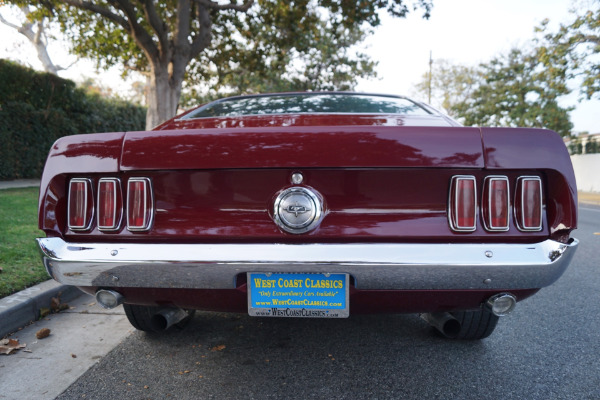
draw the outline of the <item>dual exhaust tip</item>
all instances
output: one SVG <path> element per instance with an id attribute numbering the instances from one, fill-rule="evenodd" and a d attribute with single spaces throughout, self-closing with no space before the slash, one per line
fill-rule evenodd
<path id="1" fill-rule="evenodd" d="M 439 312 L 437 313 L 431 313 L 421 314 L 421 318 L 431 325 L 448 338 L 457 338 L 462 328 L 461 323 L 451 314 L 447 312 Z M 488 311 L 498 317 L 506 316 L 507 315 L 514 310 L 517 301 L 515 296 L 509 293 L 500 293 L 489 298 L 483 305 Z"/>
<path id="2" fill-rule="evenodd" d="M 461 323 L 451 314 L 447 312 L 441 312 L 437 313 L 432 313 L 422 314 L 421 317 L 445 336 L 449 338 L 456 338 L 459 334 L 461 330 Z M 183 310 L 179 308 L 163 308 L 158 311 L 152 316 L 151 323 L 153 330 L 157 331 L 162 331 L 167 329 L 184 319 L 188 314 Z M 517 301 L 515 296 L 509 293 L 500 293 L 489 298 L 484 304 L 488 311 L 499 317 L 507 315 L 514 310 Z M 98 304 L 106 309 L 112 309 L 120 305 L 124 302 L 124 297 L 119 293 L 111 290 L 101 289 L 96 292 L 96 299 Z"/>
<path id="3" fill-rule="evenodd" d="M 158 332 L 166 330 L 181 321 L 189 315 L 187 312 L 179 308 L 161 308 L 150 318 L 150 324 L 153 331 Z M 111 290 L 101 289 L 96 292 L 95 297 L 98 304 L 105 309 L 112 309 L 122 304 L 125 300 L 124 296 L 117 292 Z"/>

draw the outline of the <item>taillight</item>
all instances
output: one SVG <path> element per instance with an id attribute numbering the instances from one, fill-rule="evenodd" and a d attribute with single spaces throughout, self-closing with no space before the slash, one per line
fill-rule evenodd
<path id="1" fill-rule="evenodd" d="M 509 230 L 509 223 L 510 219 L 509 208 L 509 182 L 507 176 L 490 176 L 485 178 L 483 199 L 482 203 L 483 209 L 483 219 L 487 230 L 492 231 L 505 231 Z"/>
<path id="2" fill-rule="evenodd" d="M 452 230 L 462 232 L 470 232 L 476 230 L 476 214 L 477 210 L 476 181 L 474 176 L 453 176 L 451 183 L 449 205 L 449 223 Z"/>
<path id="3" fill-rule="evenodd" d="M 120 181 L 116 178 L 103 178 L 99 180 L 98 188 L 97 215 L 97 221 L 98 229 L 103 230 L 117 230 L 120 225 L 122 213 L 122 198 Z"/>
<path id="4" fill-rule="evenodd" d="M 151 183 L 148 178 L 130 178 L 128 182 L 127 195 L 127 229 L 131 231 L 144 231 L 149 229 L 152 223 L 153 211 L 153 200 Z"/>
<path id="5" fill-rule="evenodd" d="M 83 178 L 73 178 L 69 184 L 68 209 L 68 228 L 73 231 L 82 230 L 88 230 L 91 226 L 93 211 L 93 204 L 92 185 L 91 180 Z"/>
<path id="6" fill-rule="evenodd" d="M 517 186 L 516 207 L 518 228 L 523 231 L 540 231 L 542 228 L 542 186 L 540 177 L 530 176 L 518 177 Z"/>

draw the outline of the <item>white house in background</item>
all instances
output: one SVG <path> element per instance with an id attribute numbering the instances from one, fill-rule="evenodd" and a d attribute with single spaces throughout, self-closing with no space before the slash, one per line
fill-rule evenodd
<path id="1" fill-rule="evenodd" d="M 600 153 L 600 133 L 589 134 L 585 133 L 579 135 L 575 137 L 567 137 L 563 138 L 563 140 L 568 149 L 571 154 L 586 154 L 590 151 L 587 151 L 592 143 L 596 145 L 592 147 L 596 150 L 590 152 L 594 153 Z"/>

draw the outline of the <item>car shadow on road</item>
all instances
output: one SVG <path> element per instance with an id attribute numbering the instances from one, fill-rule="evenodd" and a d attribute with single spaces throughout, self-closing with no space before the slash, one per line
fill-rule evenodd
<path id="1" fill-rule="evenodd" d="M 133 335 L 81 379 L 87 388 L 94 387 L 94 391 L 81 393 L 102 393 L 102 384 L 123 395 L 157 398 L 173 395 L 177 398 L 342 398 L 368 397 L 391 398 L 402 396 L 419 396 L 423 394 L 423 383 L 429 381 L 439 370 L 446 374 L 455 361 L 457 354 L 465 354 L 472 361 L 485 358 L 486 348 L 485 341 L 466 342 L 444 340 L 416 315 L 354 315 L 347 319 L 334 319 L 256 318 L 245 315 L 199 312 L 184 330 L 172 329 L 168 332 L 153 334 L 138 332 Z M 73 386 L 63 394 L 77 395 Z M 428 394 L 436 395 L 436 389 L 432 384 Z M 113 370 L 116 364 L 121 366 L 118 371 Z"/>

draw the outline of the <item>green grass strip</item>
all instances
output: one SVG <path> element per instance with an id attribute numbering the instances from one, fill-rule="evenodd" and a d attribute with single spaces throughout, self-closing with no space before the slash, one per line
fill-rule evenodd
<path id="1" fill-rule="evenodd" d="M 38 230 L 37 216 L 38 188 L 0 189 L 0 298 L 4 297 L 49 279 L 41 260 L 34 238 L 44 236 L 43 232 Z"/>

